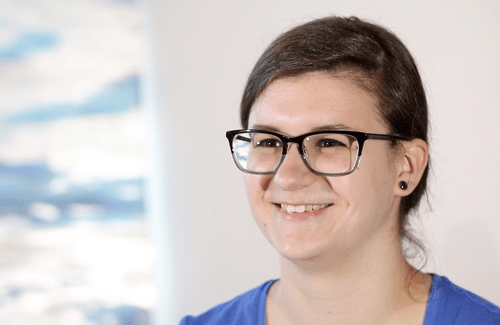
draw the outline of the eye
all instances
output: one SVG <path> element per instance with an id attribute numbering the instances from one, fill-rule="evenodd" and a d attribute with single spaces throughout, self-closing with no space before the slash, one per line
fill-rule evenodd
<path id="1" fill-rule="evenodd" d="M 346 147 L 346 144 L 338 140 L 330 138 L 321 138 L 323 139 L 319 139 L 317 145 L 319 147 L 327 148 L 332 147 Z"/>
<path id="2" fill-rule="evenodd" d="M 269 139 L 264 139 L 256 142 L 255 145 L 255 147 L 280 147 L 282 146 L 281 141 L 277 140 L 279 139 L 267 138 Z"/>

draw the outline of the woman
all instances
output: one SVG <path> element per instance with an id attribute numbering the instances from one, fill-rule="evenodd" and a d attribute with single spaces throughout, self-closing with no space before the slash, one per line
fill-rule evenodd
<path id="1" fill-rule="evenodd" d="M 263 54 L 254 68 L 246 85 L 240 111 L 243 130 L 228 131 L 227 135 L 236 165 L 245 173 L 245 183 L 253 215 L 264 235 L 280 254 L 281 277 L 252 290 L 197 317 L 186 316 L 180 324 L 490 324 L 500 324 L 500 308 L 456 286 L 444 277 L 422 273 L 407 262 L 408 252 L 404 247 L 421 249 L 422 245 L 410 232 L 408 218 L 418 205 L 426 190 L 429 156 L 427 141 L 428 123 L 426 97 L 417 68 L 409 52 L 397 37 L 382 27 L 354 18 L 333 17 L 313 21 L 295 28 L 278 37 Z"/>

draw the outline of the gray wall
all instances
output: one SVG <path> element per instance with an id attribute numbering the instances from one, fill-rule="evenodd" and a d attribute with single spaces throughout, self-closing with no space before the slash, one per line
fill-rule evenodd
<path id="1" fill-rule="evenodd" d="M 384 0 L 246 1 L 213 0 L 209 1 L 151 1 L 146 5 L 149 18 L 148 75 L 145 85 L 150 111 L 151 139 L 151 173 L 149 210 L 153 236 L 158 246 L 158 262 L 159 306 L 157 316 L 158 324 L 174 324 L 186 313 L 197 314 L 270 278 L 279 277 L 278 256 L 260 233 L 251 216 L 244 191 L 242 175 L 233 164 L 224 134 L 226 130 L 239 127 L 238 106 L 244 83 L 254 63 L 266 45 L 281 32 L 294 25 L 329 14 L 356 15 L 378 22 L 393 30 L 405 41 L 418 62 L 428 91 L 432 123 L 431 158 L 433 167 L 430 200 L 432 211 L 425 207 L 421 210 L 423 233 L 430 248 L 430 260 L 425 270 L 446 275 L 459 284 L 500 305 L 500 213 L 497 206 L 500 195 L 500 171 L 498 167 L 500 140 L 500 21 L 496 16 L 500 11 L 500 1 L 388 1 Z"/>

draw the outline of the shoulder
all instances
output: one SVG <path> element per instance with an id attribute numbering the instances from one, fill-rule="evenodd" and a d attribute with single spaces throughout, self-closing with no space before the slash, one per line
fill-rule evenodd
<path id="1" fill-rule="evenodd" d="M 500 325 L 500 308 L 485 299 L 478 296 L 471 292 L 456 285 L 444 276 L 434 275 L 426 313 L 424 325 L 441 324 L 439 325 L 453 324 L 457 325 L 464 324 L 477 324 Z"/>
<path id="2" fill-rule="evenodd" d="M 197 316 L 186 316 L 181 320 L 180 325 L 223 325 L 221 324 L 228 325 L 236 324 L 241 325 L 250 324 L 255 325 L 264 324 L 265 310 L 267 293 L 270 287 L 276 280 L 270 280 L 257 287 L 242 294 L 227 302 L 221 304 Z"/>

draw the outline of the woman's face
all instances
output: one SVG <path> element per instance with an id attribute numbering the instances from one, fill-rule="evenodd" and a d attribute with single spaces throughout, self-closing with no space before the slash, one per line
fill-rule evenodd
<path id="1" fill-rule="evenodd" d="M 299 155 L 296 144 L 292 145 L 283 163 L 276 173 L 271 175 L 245 175 L 245 182 L 252 212 L 263 233 L 280 254 L 290 259 L 306 260 L 328 256 L 347 256 L 356 252 L 365 253 L 391 241 L 397 240 L 397 218 L 400 199 L 395 195 L 400 167 L 401 154 L 390 149 L 389 141 L 367 140 L 364 146 L 362 158 L 356 170 L 347 176 L 329 177 L 314 174 L 306 166 Z M 279 79 L 270 84 L 253 106 L 249 119 L 249 128 L 277 131 L 288 136 L 295 136 L 321 129 L 340 129 L 385 134 L 389 133 L 377 112 L 376 100 L 372 95 L 346 79 L 333 77 L 322 73 L 309 73 L 298 77 Z M 282 204 L 296 206 L 315 206 L 316 210 L 290 213 L 282 208 Z"/>

